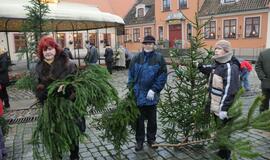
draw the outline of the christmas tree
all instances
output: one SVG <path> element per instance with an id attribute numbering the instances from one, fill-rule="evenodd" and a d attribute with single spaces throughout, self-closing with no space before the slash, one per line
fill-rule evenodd
<path id="1" fill-rule="evenodd" d="M 182 49 L 172 49 L 170 52 L 172 64 L 173 72 L 170 74 L 173 74 L 172 84 L 167 84 L 165 88 L 164 98 L 162 100 L 159 106 L 160 116 L 161 121 L 164 127 L 163 132 L 170 143 L 179 143 L 179 137 L 182 133 L 184 137 L 183 142 L 187 142 L 191 139 L 196 140 L 209 137 L 208 129 L 210 124 L 211 120 L 208 116 L 204 114 L 204 109 L 207 103 L 207 77 L 204 75 L 199 73 L 197 66 L 198 63 L 207 63 L 212 55 L 211 51 L 203 49 L 204 45 L 203 40 L 204 37 L 202 31 L 203 27 L 208 23 L 200 24 L 197 15 L 195 21 L 191 23 L 196 32 L 195 36 L 191 36 L 189 41 L 190 45 L 189 49 L 186 50 Z"/>

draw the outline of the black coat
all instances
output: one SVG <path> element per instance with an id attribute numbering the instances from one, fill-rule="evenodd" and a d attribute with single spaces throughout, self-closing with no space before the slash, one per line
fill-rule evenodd
<path id="1" fill-rule="evenodd" d="M 104 56 L 105 58 L 105 62 L 108 63 L 113 62 L 113 50 L 111 48 L 107 48 L 106 47 Z"/>
<path id="2" fill-rule="evenodd" d="M 8 68 L 8 59 L 7 52 L 0 55 L 0 84 L 7 85 L 9 83 Z"/>

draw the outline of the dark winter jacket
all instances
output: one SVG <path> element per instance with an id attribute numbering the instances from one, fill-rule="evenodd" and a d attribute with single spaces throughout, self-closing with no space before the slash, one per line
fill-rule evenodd
<path id="1" fill-rule="evenodd" d="M 234 57 L 232 57 L 232 59 L 226 63 L 219 63 L 217 62 L 213 65 L 200 65 L 199 68 L 200 71 L 205 74 L 210 74 L 209 81 L 209 88 L 211 104 L 210 107 L 211 107 L 211 111 L 218 115 L 220 111 L 228 111 L 229 107 L 231 106 L 238 91 L 240 87 L 240 64 L 238 60 Z"/>
<path id="2" fill-rule="evenodd" d="M 68 57 L 66 56 L 64 52 L 61 53 L 55 57 L 55 59 L 52 64 L 49 64 L 44 61 L 41 61 L 37 63 L 36 68 L 36 72 L 38 79 L 38 84 L 36 92 L 36 96 L 42 104 L 47 97 L 47 88 L 52 82 L 56 80 L 65 78 L 67 75 L 72 74 L 76 72 L 76 65 L 70 61 Z"/>
<path id="3" fill-rule="evenodd" d="M 261 88 L 264 89 L 269 89 L 270 87 L 270 49 L 268 49 L 266 50 L 261 52 L 256 63 L 255 69 L 257 73 L 258 77 L 261 81 Z"/>
<path id="4" fill-rule="evenodd" d="M 8 59 L 7 52 L 6 52 L 0 55 L 0 84 L 7 85 L 9 83 L 8 68 Z"/>
<path id="5" fill-rule="evenodd" d="M 107 48 L 106 47 L 104 56 L 105 58 L 105 62 L 108 63 L 112 63 L 113 61 L 113 50 L 111 48 Z"/>
<path id="6" fill-rule="evenodd" d="M 165 84 L 167 80 L 167 70 L 165 61 L 163 57 L 160 53 L 153 51 L 152 53 L 148 53 L 142 52 L 137 55 L 133 57 L 130 64 L 128 76 L 128 83 L 129 87 L 134 86 L 134 91 L 135 93 L 137 106 L 141 107 L 144 106 L 152 106 L 157 104 L 159 100 L 159 96 L 161 91 L 164 87 Z M 149 100 L 146 98 L 147 94 L 150 89 L 154 91 L 155 95 L 154 100 Z"/>
<path id="7" fill-rule="evenodd" d="M 93 64 L 97 63 L 99 56 L 98 52 L 95 46 L 91 46 L 88 52 L 87 53 L 85 61 L 88 63 Z"/>

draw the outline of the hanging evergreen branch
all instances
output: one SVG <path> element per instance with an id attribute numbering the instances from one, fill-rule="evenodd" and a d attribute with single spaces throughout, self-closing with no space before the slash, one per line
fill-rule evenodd
<path id="1" fill-rule="evenodd" d="M 254 151 L 252 147 L 252 142 L 238 138 L 238 140 L 230 137 L 236 133 L 242 133 L 247 131 L 252 128 L 257 129 L 268 131 L 270 130 L 270 111 L 267 111 L 261 114 L 255 114 L 255 110 L 257 109 L 260 104 L 263 97 L 259 96 L 256 98 L 249 108 L 248 115 L 242 115 L 242 107 L 243 105 L 240 97 L 245 91 L 241 89 L 235 99 L 235 101 L 231 107 L 230 107 L 228 115 L 229 115 L 229 119 L 225 126 L 222 124 L 221 120 L 217 119 L 217 123 L 216 128 L 213 133 L 214 135 L 214 139 L 213 143 L 208 147 L 214 150 L 218 148 L 227 148 L 231 150 L 232 154 L 232 159 L 235 160 L 239 157 L 252 159 L 258 157 L 260 154 Z M 218 159 L 218 157 L 213 154 L 212 157 Z"/>
<path id="2" fill-rule="evenodd" d="M 35 91 L 37 84 L 37 79 L 32 75 L 28 74 L 24 76 L 17 80 L 15 84 L 16 88 L 23 90 L 29 90 L 33 92 Z"/>
<path id="3" fill-rule="evenodd" d="M 56 81 L 49 85 L 47 98 L 43 107 L 39 115 L 39 118 L 37 122 L 37 126 L 34 132 L 32 139 L 34 157 L 37 159 L 41 159 L 43 158 L 39 149 L 41 144 L 44 146 L 43 150 L 47 153 L 54 159 L 58 159 L 63 153 L 68 152 L 73 140 L 74 141 L 77 141 L 77 137 L 81 137 L 85 136 L 80 130 L 77 121 L 78 117 L 84 117 L 87 113 L 87 107 L 95 107 L 99 109 L 104 109 L 109 102 L 118 102 L 117 91 L 108 81 L 110 77 L 106 69 L 100 67 L 96 65 L 90 65 L 86 70 L 79 72 L 75 75 L 71 75 L 62 80 Z M 66 92 L 71 85 L 75 89 L 76 98 L 74 102 L 65 97 Z M 60 85 L 64 85 L 63 93 L 57 93 L 57 89 L 58 89 Z"/>
<path id="4" fill-rule="evenodd" d="M 128 126 L 131 126 L 132 129 L 134 129 L 136 120 L 140 113 L 138 108 L 137 108 L 133 91 L 129 91 L 126 97 L 117 104 L 117 108 L 112 112 L 103 114 L 101 119 L 97 121 L 99 126 L 104 132 L 102 136 L 100 136 L 104 139 L 106 139 L 109 141 L 113 144 L 116 151 L 116 158 L 120 160 L 121 146 L 126 143 L 127 143 L 129 130 L 128 131 Z"/>

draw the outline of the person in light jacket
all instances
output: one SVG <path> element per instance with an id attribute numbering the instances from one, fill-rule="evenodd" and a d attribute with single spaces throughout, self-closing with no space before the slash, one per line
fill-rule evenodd
<path id="1" fill-rule="evenodd" d="M 201 72 L 210 76 L 209 81 L 209 86 L 210 104 L 206 110 L 212 112 L 216 118 L 219 118 L 225 126 L 229 119 L 228 111 L 234 101 L 236 95 L 240 88 L 240 63 L 233 55 L 231 48 L 231 42 L 224 40 L 219 40 L 215 45 L 215 54 L 212 59 L 216 62 L 212 65 L 207 65 L 199 64 L 198 68 Z M 231 150 L 223 148 L 218 151 L 218 156 L 223 159 L 230 160 L 231 154 Z"/>

